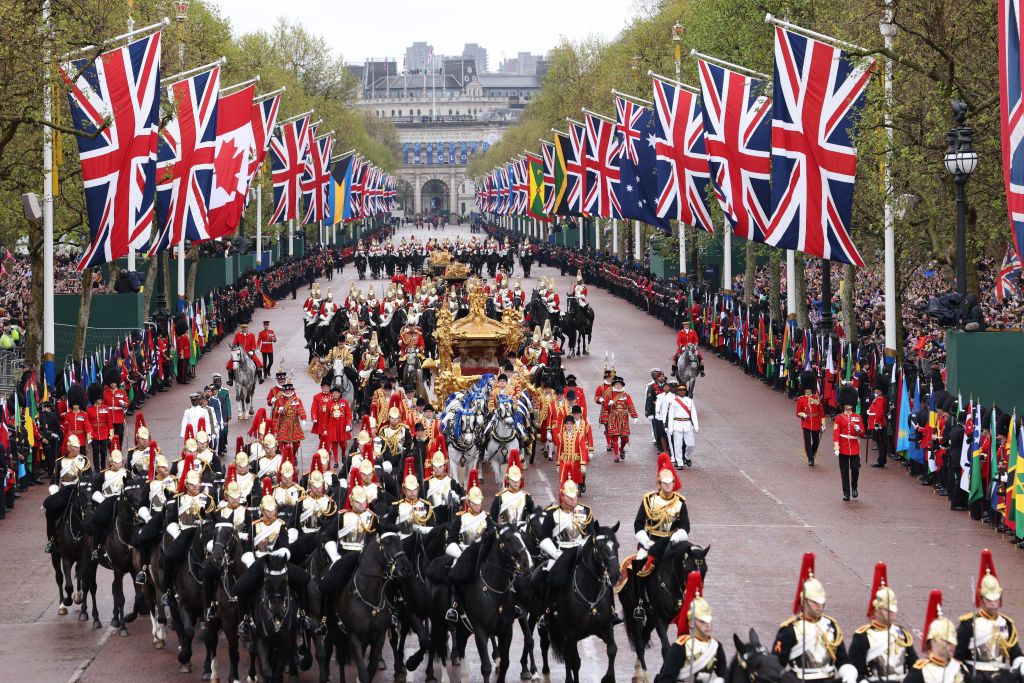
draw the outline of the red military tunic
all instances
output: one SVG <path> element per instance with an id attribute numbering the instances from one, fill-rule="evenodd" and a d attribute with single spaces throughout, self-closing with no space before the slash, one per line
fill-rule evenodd
<path id="1" fill-rule="evenodd" d="M 571 431 L 560 428 L 557 432 L 553 432 L 553 440 L 556 446 L 557 462 L 560 473 L 562 467 L 568 467 L 569 475 L 574 482 L 582 482 L 585 478 L 581 467 L 589 464 L 590 454 L 587 442 L 586 428 L 578 424 L 573 426 Z"/>
<path id="2" fill-rule="evenodd" d="M 104 393 L 104 402 L 110 409 L 113 425 L 120 425 L 125 423 L 125 412 L 128 406 L 128 399 L 127 394 L 124 390 L 119 388 L 112 390 L 108 388 Z"/>
<path id="3" fill-rule="evenodd" d="M 232 344 L 241 348 L 253 359 L 258 369 L 262 367 L 262 362 L 256 353 L 257 347 L 256 335 L 251 332 L 247 332 L 237 331 L 232 341 Z M 232 371 L 232 361 L 229 359 L 225 368 Z"/>
<path id="4" fill-rule="evenodd" d="M 326 413 L 320 434 L 321 440 L 330 443 L 343 443 L 348 441 L 351 436 L 352 415 L 349 403 L 343 398 L 336 399 L 330 398 L 324 403 Z"/>
<path id="5" fill-rule="evenodd" d="M 596 388 L 594 398 L 595 402 L 600 408 L 599 423 L 603 425 L 607 425 L 607 414 L 604 405 L 606 399 L 612 392 L 611 383 L 603 383 Z"/>
<path id="6" fill-rule="evenodd" d="M 84 451 L 88 441 L 88 436 L 92 430 L 89 415 L 86 411 L 75 411 L 73 410 L 64 414 L 63 419 L 62 430 L 65 436 L 65 439 L 71 435 L 77 436 L 81 447 Z"/>
<path id="7" fill-rule="evenodd" d="M 681 349 L 690 344 L 698 344 L 698 337 L 696 332 L 692 329 L 684 328 L 677 335 L 677 348 Z"/>
<path id="8" fill-rule="evenodd" d="M 325 436 L 329 407 L 331 400 L 331 395 L 329 391 L 322 391 L 314 395 L 311 402 L 310 413 L 313 424 L 311 432 L 318 435 L 324 440 Z"/>
<path id="9" fill-rule="evenodd" d="M 880 395 L 875 397 L 866 413 L 867 417 L 867 430 L 883 429 L 887 426 L 886 415 L 886 400 L 884 396 Z"/>
<path id="10" fill-rule="evenodd" d="M 630 435 L 630 427 L 629 418 L 637 418 L 638 414 L 628 393 L 624 392 L 609 392 L 603 403 L 602 412 L 602 422 L 607 424 L 609 436 L 617 437 Z"/>
<path id="11" fill-rule="evenodd" d="M 266 328 L 261 330 L 257 338 L 260 352 L 266 354 L 270 354 L 274 353 L 273 343 L 277 341 L 275 332 L 272 329 Z"/>
<path id="12" fill-rule="evenodd" d="M 267 405 L 272 406 L 275 400 L 278 395 L 282 390 L 280 385 L 275 385 L 268 391 L 267 400 Z"/>
<path id="13" fill-rule="evenodd" d="M 844 412 L 837 415 L 834 421 L 833 439 L 834 443 L 834 450 L 838 449 L 839 454 L 845 456 L 860 456 L 860 439 L 864 432 L 863 422 L 861 416 L 855 413 L 848 414 Z"/>
<path id="14" fill-rule="evenodd" d="M 588 413 L 584 390 L 579 387 L 567 387 L 563 389 L 563 394 L 568 398 L 568 391 L 575 391 L 575 401 L 570 403 L 570 412 L 572 404 L 580 406 L 582 413 L 582 418 L 587 419 Z"/>
<path id="15" fill-rule="evenodd" d="M 419 353 L 425 352 L 425 342 L 422 333 L 418 327 L 413 328 L 405 331 L 400 335 L 400 356 L 404 358 L 408 353 L 411 348 L 417 348 Z"/>
<path id="16" fill-rule="evenodd" d="M 824 415 L 820 397 L 816 395 L 802 396 L 798 398 L 796 406 L 796 414 L 801 420 L 801 428 L 814 431 L 821 431 Z"/>
<path id="17" fill-rule="evenodd" d="M 93 440 L 109 440 L 111 432 L 113 428 L 113 420 L 110 408 L 102 403 L 98 406 L 89 406 L 86 412 L 87 414 L 90 435 Z M 84 445 L 84 441 L 80 442 Z"/>
<path id="18" fill-rule="evenodd" d="M 187 333 L 181 335 L 176 338 L 176 348 L 179 359 L 189 360 L 191 356 L 191 344 Z"/>
<path id="19" fill-rule="evenodd" d="M 305 420 L 307 415 L 302 402 L 296 395 L 288 396 L 282 392 L 275 397 L 272 412 L 278 441 L 283 443 L 298 442 L 305 438 L 300 422 Z"/>

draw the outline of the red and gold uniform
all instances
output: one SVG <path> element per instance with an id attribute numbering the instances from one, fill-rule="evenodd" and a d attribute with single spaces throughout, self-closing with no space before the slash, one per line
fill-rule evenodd
<path id="1" fill-rule="evenodd" d="M 331 399 L 331 394 L 328 388 L 322 385 L 322 390 L 313 396 L 310 408 L 310 416 L 313 422 L 310 432 L 321 437 L 321 448 L 324 441 L 323 436 L 326 429 L 326 425 L 328 413 L 328 404 Z"/>
<path id="2" fill-rule="evenodd" d="M 858 400 L 857 390 L 852 385 L 842 385 L 837 394 L 838 404 L 843 407 L 843 411 L 834 418 L 833 439 L 834 452 L 838 456 L 843 486 L 844 500 L 849 501 L 851 493 L 855 499 L 858 495 L 860 440 L 864 435 L 864 426 L 861 416 L 852 411 Z"/>
<path id="3" fill-rule="evenodd" d="M 66 444 L 68 436 L 75 435 L 78 439 L 83 452 L 88 441 L 88 436 L 92 430 L 88 413 L 84 411 L 72 408 L 71 411 L 64 414 L 62 422 L 62 430 Z"/>
<path id="4" fill-rule="evenodd" d="M 240 330 L 236 332 L 232 341 L 232 345 L 242 348 L 253 360 L 258 370 L 263 368 L 262 360 L 257 356 L 257 342 L 256 335 L 249 331 L 247 324 L 242 324 Z M 226 365 L 226 369 L 230 371 L 234 370 L 234 361 L 229 359 Z"/>
<path id="5" fill-rule="evenodd" d="M 630 432 L 630 419 L 638 418 L 638 413 L 629 394 L 622 390 L 620 384 L 623 380 L 617 376 L 613 383 L 613 387 L 619 387 L 620 390 L 614 390 L 608 393 L 602 405 L 602 416 L 607 427 L 607 435 L 614 454 L 619 457 L 624 450 L 629 441 Z"/>
<path id="6" fill-rule="evenodd" d="M 404 361 L 409 353 L 410 349 L 416 349 L 418 354 L 422 355 L 425 351 L 425 342 L 421 331 L 419 327 L 414 325 L 406 325 L 403 329 L 400 335 L 399 343 L 400 349 L 400 361 Z"/>
<path id="7" fill-rule="evenodd" d="M 558 431 L 552 433 L 556 449 L 557 464 L 560 472 L 568 472 L 568 477 L 574 481 L 579 482 L 581 491 L 585 490 L 585 478 L 586 470 L 590 460 L 590 453 L 587 443 L 587 430 L 574 423 L 573 418 L 569 415 Z"/>
<path id="8" fill-rule="evenodd" d="M 306 410 L 301 400 L 293 393 L 288 394 L 292 383 L 286 383 L 281 391 L 275 398 L 272 408 L 272 418 L 274 422 L 278 441 L 283 445 L 288 444 L 292 445 L 293 452 L 297 452 L 298 447 L 305 436 L 303 432 L 302 425 L 307 418 Z"/>
<path id="9" fill-rule="evenodd" d="M 337 464 L 339 451 L 344 454 L 347 450 L 347 444 L 351 434 L 352 414 L 350 405 L 345 399 L 332 396 L 326 403 L 326 416 L 322 431 L 320 433 L 321 448 L 325 448 L 333 455 L 334 463 Z"/>

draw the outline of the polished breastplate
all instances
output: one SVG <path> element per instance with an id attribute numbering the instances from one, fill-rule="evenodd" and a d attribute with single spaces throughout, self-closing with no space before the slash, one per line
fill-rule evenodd
<path id="1" fill-rule="evenodd" d="M 667 501 L 659 495 L 654 495 L 649 497 L 645 506 L 645 511 L 647 518 L 645 529 L 651 536 L 663 537 L 671 535 L 673 527 L 679 518 L 682 506 L 681 500 L 676 495 Z"/>
<path id="2" fill-rule="evenodd" d="M 102 492 L 105 497 L 120 495 L 124 488 L 124 481 L 127 474 L 126 470 L 123 469 L 116 472 L 108 470 L 104 472 L 104 482 L 102 486 Z"/>
<path id="3" fill-rule="evenodd" d="M 276 543 L 278 537 L 284 528 L 284 523 L 280 520 L 275 520 L 269 524 L 262 521 L 257 521 L 255 525 L 254 546 L 254 551 L 257 556 L 265 555 L 271 551 Z"/>
<path id="4" fill-rule="evenodd" d="M 523 491 L 514 492 L 506 491 L 501 494 L 499 508 L 498 523 L 502 524 L 519 522 L 522 518 L 525 510 L 526 498 L 526 493 Z"/>
<path id="5" fill-rule="evenodd" d="M 338 545 L 345 550 L 361 551 L 365 546 L 366 541 L 373 528 L 373 513 L 367 510 L 360 514 L 350 510 L 343 513 L 338 534 Z"/>

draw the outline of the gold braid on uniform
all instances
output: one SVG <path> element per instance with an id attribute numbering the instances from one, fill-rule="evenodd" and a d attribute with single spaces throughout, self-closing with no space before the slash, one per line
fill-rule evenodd
<path id="1" fill-rule="evenodd" d="M 835 629 L 836 635 L 834 639 L 828 641 L 826 634 L 822 632 L 823 643 L 830 655 L 833 661 L 835 660 L 838 647 L 843 643 L 843 635 L 842 630 L 838 623 L 830 618 L 831 623 Z"/>
<path id="2" fill-rule="evenodd" d="M 649 521 L 648 526 L 658 527 L 669 521 L 671 514 L 669 504 L 655 510 L 651 502 L 656 496 L 660 496 L 660 492 L 654 491 L 644 496 L 643 501 L 643 505 L 645 513 Z M 682 501 L 686 499 L 673 491 L 672 496 Z M 670 504 L 673 499 L 669 499 Z"/>

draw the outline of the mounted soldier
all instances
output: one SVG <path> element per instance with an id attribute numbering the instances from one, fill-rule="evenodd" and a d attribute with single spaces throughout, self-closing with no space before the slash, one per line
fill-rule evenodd
<path id="1" fill-rule="evenodd" d="M 429 502 L 433 509 L 437 524 L 442 525 L 449 523 L 462 498 L 465 493 L 461 485 L 450 476 L 448 461 L 443 452 L 437 450 L 431 457 L 430 463 L 431 469 L 431 475 L 423 481 L 421 489 L 421 496 Z"/>
<path id="2" fill-rule="evenodd" d="M 859 681 L 870 683 L 901 683 L 918 659 L 913 644 L 913 635 L 896 622 L 898 610 L 896 594 L 888 585 L 886 563 L 879 562 L 876 566 L 867 615 L 871 621 L 856 630 L 849 648 L 850 661 L 857 669 Z"/>
<path id="3" fill-rule="evenodd" d="M 964 663 L 955 657 L 955 653 L 959 648 L 957 628 L 952 621 L 942 615 L 941 605 L 942 597 L 940 590 L 932 590 L 926 614 L 925 631 L 925 651 L 929 654 L 927 658 L 918 659 L 910 669 L 903 683 L 964 683 L 974 681 L 967 671 Z"/>
<path id="4" fill-rule="evenodd" d="M 91 523 L 94 546 L 91 555 L 92 562 L 99 562 L 101 558 L 108 528 L 114 514 L 114 508 L 124 490 L 125 485 L 131 482 L 131 472 L 124 467 L 123 457 L 115 436 L 115 443 L 108 459 L 108 468 L 98 473 L 93 477 L 91 498 L 96 507 L 93 513 Z"/>
<path id="5" fill-rule="evenodd" d="M 975 593 L 976 610 L 963 615 L 956 630 L 956 656 L 972 674 L 973 678 L 980 683 L 1008 683 L 1013 680 L 1019 680 L 1024 671 L 1024 659 L 1019 642 L 1019 636 L 1015 622 L 1000 610 L 1003 590 L 997 577 L 991 551 L 985 548 L 981 554 L 979 577 Z"/>
<path id="6" fill-rule="evenodd" d="M 477 469 L 472 469 L 469 474 L 466 497 L 464 508 L 447 524 L 445 554 L 454 560 L 448 576 L 452 589 L 451 604 L 444 618 L 450 622 L 458 622 L 462 589 L 463 585 L 476 577 L 485 535 L 494 529 L 494 524 L 483 505 L 483 494 L 479 484 Z"/>
<path id="7" fill-rule="evenodd" d="M 43 502 L 45 512 L 47 540 L 45 552 L 53 554 L 57 520 L 67 507 L 72 496 L 91 465 L 89 461 L 82 452 L 79 437 L 72 433 L 66 439 L 64 454 L 58 461 L 54 469 L 48 496 Z"/>
<path id="8" fill-rule="evenodd" d="M 535 505 L 531 495 L 526 491 L 519 449 L 513 449 L 509 452 L 504 481 L 504 487 L 495 497 L 490 510 L 490 516 L 497 524 L 520 524 L 529 519 L 534 513 Z"/>
<path id="9" fill-rule="evenodd" d="M 724 683 L 727 672 L 726 656 L 722 643 L 712 636 L 712 609 L 703 596 L 703 584 L 700 572 L 694 571 L 688 575 L 683 603 L 676 620 L 678 638 L 670 647 L 655 683 L 666 683 L 678 681 L 690 681 L 694 683 Z"/>

